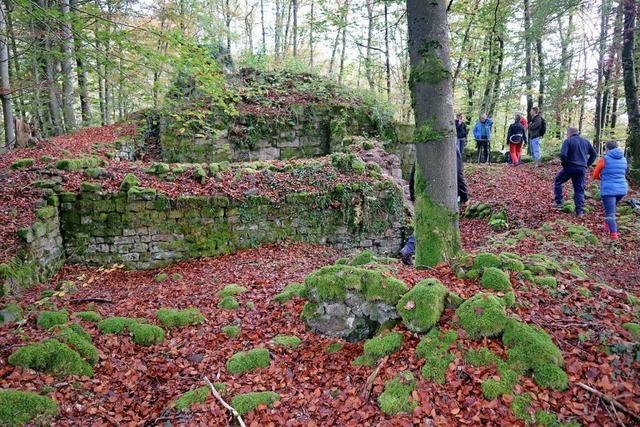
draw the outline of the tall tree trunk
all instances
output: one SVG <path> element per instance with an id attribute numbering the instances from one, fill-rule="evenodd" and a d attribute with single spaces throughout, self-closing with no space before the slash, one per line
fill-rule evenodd
<path id="1" fill-rule="evenodd" d="M 73 47 L 74 41 L 71 26 L 72 21 L 71 16 L 69 0 L 61 0 L 62 4 L 62 21 L 61 25 L 63 58 L 62 59 L 63 95 L 63 108 L 65 127 L 67 132 L 74 130 L 77 126 L 74 109 L 73 67 L 74 57 L 74 51 Z"/>
<path id="2" fill-rule="evenodd" d="M 626 144 L 630 151 L 632 160 L 633 175 L 636 180 L 640 180 L 640 107 L 638 101 L 638 86 L 636 78 L 635 63 L 635 32 L 637 9 L 637 5 L 636 0 L 622 0 L 624 5 L 624 14 L 622 52 L 623 83 L 624 83 L 626 106 L 629 124 Z"/>
<path id="3" fill-rule="evenodd" d="M 15 143 L 16 135 L 15 130 L 15 126 L 11 96 L 11 91 L 9 77 L 9 59 L 6 30 L 7 26 L 6 18 L 7 13 L 4 2 L 0 2 L 0 83 L 1 87 L 0 96 L 3 112 L 4 129 L 5 137 L 5 146 L 7 150 L 13 149 Z"/>
<path id="4" fill-rule="evenodd" d="M 231 29 L 232 13 L 230 7 L 230 0 L 224 0 L 224 4 L 225 6 L 224 11 L 224 15 L 226 42 L 226 47 L 227 51 L 226 53 L 230 58 L 231 54 Z"/>
<path id="5" fill-rule="evenodd" d="M 365 73 L 368 84 L 370 90 L 374 90 L 374 83 L 372 67 L 372 42 L 373 36 L 374 18 L 373 14 L 374 8 L 374 0 L 366 0 L 367 16 L 368 27 L 367 30 L 366 55 L 365 60 Z"/>
<path id="6" fill-rule="evenodd" d="M 595 112 L 595 133 L 593 142 L 599 154 L 602 152 L 601 147 L 601 134 L 604 112 L 603 94 L 604 90 L 603 80 L 604 76 L 604 62 L 606 50 L 606 41 L 608 33 L 609 9 L 609 0 L 602 0 L 599 46 L 597 85 Z"/>
<path id="7" fill-rule="evenodd" d="M 390 61 L 389 38 L 388 11 L 388 5 L 386 1 L 384 3 L 384 24 L 385 30 L 384 34 L 385 44 L 385 66 L 386 88 L 387 100 L 390 101 L 391 97 L 391 72 Z"/>
<path id="8" fill-rule="evenodd" d="M 282 58 L 285 59 L 287 55 L 288 51 L 289 41 L 289 36 L 290 24 L 291 20 L 292 0 L 287 1 L 287 18 L 285 27 L 284 32 L 284 41 L 282 44 Z"/>
<path id="9" fill-rule="evenodd" d="M 541 37 L 536 37 L 536 49 L 538 64 L 538 75 L 539 79 L 538 96 L 538 108 L 542 111 L 544 107 L 545 81 L 546 79 L 545 68 L 543 50 Z"/>
<path id="10" fill-rule="evenodd" d="M 407 0 L 407 12 L 411 69 L 411 84 L 416 126 L 417 165 L 416 170 L 416 213 L 415 218 L 416 266 L 432 266 L 443 260 L 449 260 L 459 250 L 459 235 L 457 217 L 456 144 L 453 123 L 453 101 L 451 81 L 451 67 L 449 53 L 449 37 L 445 2 L 425 2 L 421 0 Z"/>
<path id="11" fill-rule="evenodd" d="M 584 65 L 582 82 L 580 106 L 579 120 L 579 124 L 578 128 L 580 133 L 582 133 L 583 126 L 584 124 L 585 108 L 587 92 L 588 85 L 587 82 L 587 73 L 588 69 L 587 58 L 587 50 L 585 45 L 585 41 L 583 40 L 582 46 Z"/>
<path id="12" fill-rule="evenodd" d="M 314 63 L 314 39 L 313 32 L 315 23 L 314 22 L 314 5 L 315 1 L 311 0 L 310 10 L 309 29 L 309 67 L 313 69 Z"/>
<path id="13" fill-rule="evenodd" d="M 292 45 L 292 53 L 294 58 L 297 58 L 298 40 L 298 0 L 292 0 L 292 9 L 293 21 L 292 36 L 293 40 Z"/>
<path id="14" fill-rule="evenodd" d="M 266 32 L 265 28 L 264 9 L 264 0 L 260 0 L 261 21 L 262 44 L 263 53 L 266 53 Z"/>
<path id="15" fill-rule="evenodd" d="M 479 0 L 476 0 L 468 20 L 461 45 L 463 50 L 466 49 L 470 34 L 472 26 L 475 21 L 475 17 L 479 14 L 474 13 L 477 9 L 479 5 Z M 455 88 L 459 74 L 461 70 L 463 60 L 466 55 L 460 54 L 456 65 L 454 74 L 452 80 L 452 89 L 455 95 Z"/>
<path id="16" fill-rule="evenodd" d="M 55 70 L 54 59 L 51 54 L 53 47 L 50 38 L 51 34 L 44 33 L 44 56 L 43 61 L 45 65 L 47 92 L 48 90 L 48 104 L 52 127 L 52 133 L 55 135 L 60 135 L 63 131 L 62 115 L 58 98 L 58 89 Z M 47 8 L 44 0 L 38 0 L 38 4 L 41 10 L 46 10 Z"/>
<path id="17" fill-rule="evenodd" d="M 531 121 L 531 110 L 533 106 L 532 85 L 532 62 L 531 39 L 531 14 L 529 0 L 524 0 L 524 24 L 525 64 L 525 81 L 526 89 L 527 111 L 528 120 Z"/>
<path id="18" fill-rule="evenodd" d="M 281 36 L 282 26 L 282 7 L 281 0 L 275 0 L 276 11 L 275 12 L 274 40 L 274 59 L 277 64 L 279 61 L 280 47 L 281 39 L 280 41 Z"/>
<path id="19" fill-rule="evenodd" d="M 341 83 L 343 78 L 345 58 L 346 54 L 346 35 L 348 22 L 349 4 L 349 0 L 347 0 L 345 4 L 345 8 L 342 21 L 342 35 L 340 64 L 339 69 L 338 82 Z"/>
<path id="20" fill-rule="evenodd" d="M 6 13 L 5 17 L 6 21 L 9 47 L 11 51 L 13 59 L 10 63 L 13 67 L 13 86 L 18 87 L 17 82 L 21 75 L 21 70 L 17 47 L 15 34 L 12 17 L 13 12 L 10 8 L 10 2 L 7 1 L 6 8 Z M 19 91 L 11 98 L 16 100 L 15 111 L 16 115 L 24 118 L 24 114 L 26 114 L 27 110 L 25 103 L 25 97 L 21 91 Z"/>
<path id="21" fill-rule="evenodd" d="M 251 5 L 249 12 L 245 16 L 244 20 L 245 26 L 245 33 L 247 40 L 248 46 L 248 50 L 251 55 L 254 51 L 253 34 L 253 29 L 254 23 L 253 12 L 256 5 Z M 246 4 L 247 8 L 249 8 L 248 1 Z"/>

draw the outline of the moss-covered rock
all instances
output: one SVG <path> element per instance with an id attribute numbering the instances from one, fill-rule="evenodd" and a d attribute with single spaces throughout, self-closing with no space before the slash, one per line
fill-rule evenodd
<path id="1" fill-rule="evenodd" d="M 241 305 L 240 304 L 237 300 L 237 299 L 232 296 L 224 296 L 226 297 L 222 298 L 218 304 L 218 308 L 229 310 L 233 310 L 239 307 Z"/>
<path id="2" fill-rule="evenodd" d="M 280 400 L 279 394 L 269 391 L 264 391 L 260 392 L 253 392 L 236 395 L 232 400 L 231 405 L 240 415 L 243 415 L 253 411 L 261 405 L 271 406 L 276 401 Z"/>
<path id="3" fill-rule="evenodd" d="M 402 412 L 411 413 L 417 405 L 411 395 L 416 386 L 416 381 L 411 372 L 406 371 L 398 374 L 392 379 L 386 382 L 384 390 L 378 398 L 378 403 L 382 412 L 392 416 Z"/>
<path id="4" fill-rule="evenodd" d="M 97 325 L 99 331 L 104 334 L 119 334 L 127 331 L 128 327 L 138 322 L 134 319 L 123 317 L 112 317 L 100 321 Z"/>
<path id="5" fill-rule="evenodd" d="M 70 159 L 63 159 L 59 160 L 55 163 L 55 167 L 62 170 L 69 171 L 77 171 L 86 168 L 96 167 L 100 166 L 101 162 L 100 158 L 96 156 L 92 156 L 90 157 L 86 157 Z"/>
<path id="6" fill-rule="evenodd" d="M 640 340 L 640 324 L 631 322 L 627 322 L 622 324 L 623 329 L 625 329 L 631 335 L 632 339 L 637 340 L 635 341 Z"/>
<path id="7" fill-rule="evenodd" d="M 121 182 L 120 186 L 120 190 L 124 192 L 128 192 L 129 189 L 139 186 L 140 183 L 136 176 L 132 173 L 128 173 L 123 179 Z"/>
<path id="8" fill-rule="evenodd" d="M 80 312 L 74 313 L 74 317 L 75 316 L 81 320 L 91 322 L 98 322 L 102 320 L 102 318 L 100 314 L 95 311 L 84 311 Z"/>
<path id="9" fill-rule="evenodd" d="M 369 250 L 365 250 L 360 252 L 351 260 L 350 264 L 354 266 L 359 266 L 368 264 L 376 261 L 376 257 L 374 253 Z"/>
<path id="10" fill-rule="evenodd" d="M 183 394 L 172 402 L 171 401 L 171 406 L 179 412 L 185 411 L 189 409 L 194 405 L 204 403 L 207 399 L 211 393 L 211 392 L 208 386 L 203 386 L 192 390 L 191 390 Z"/>
<path id="11" fill-rule="evenodd" d="M 456 311 L 461 326 L 471 338 L 490 337 L 500 335 L 506 326 L 508 320 L 503 303 L 500 299 L 490 294 L 480 293 L 462 303 Z"/>
<path id="12" fill-rule="evenodd" d="M 501 270 L 495 267 L 487 267 L 484 271 L 480 282 L 483 288 L 488 289 L 505 292 L 512 290 L 512 286 L 510 280 L 509 275 Z"/>
<path id="13" fill-rule="evenodd" d="M 0 390 L 0 425 L 13 427 L 25 425 L 31 422 L 39 425 L 43 425 L 48 423 L 49 418 L 55 417 L 59 411 L 57 403 L 49 397 L 39 395 L 35 393 L 15 390 Z"/>
<path id="14" fill-rule="evenodd" d="M 17 322 L 23 319 L 23 311 L 21 307 L 17 304 L 6 304 L 0 311 L 0 326 L 13 322 Z"/>
<path id="15" fill-rule="evenodd" d="M 299 346 L 302 342 L 302 340 L 295 336 L 279 335 L 275 337 L 274 336 L 273 341 L 274 345 L 276 346 L 288 348 L 295 348 Z"/>
<path id="16" fill-rule="evenodd" d="M 448 294 L 448 289 L 440 282 L 436 279 L 427 279 L 418 283 L 408 292 L 404 294 L 397 304 L 396 309 L 402 318 L 403 322 L 409 330 L 416 332 L 425 332 L 432 328 L 439 320 L 445 306 L 445 299 Z"/>
<path id="17" fill-rule="evenodd" d="M 532 399 L 530 394 L 524 394 L 515 396 L 511 404 L 510 408 L 514 416 L 518 419 L 524 421 L 527 425 L 531 423 L 533 419 L 532 415 L 529 410 L 531 406 Z"/>
<path id="18" fill-rule="evenodd" d="M 31 167 L 35 163 L 34 159 L 30 158 L 25 158 L 14 161 L 11 165 L 10 168 L 14 170 L 20 170 L 25 169 Z"/>
<path id="19" fill-rule="evenodd" d="M 43 329 L 48 329 L 52 327 L 57 325 L 61 325 L 67 323 L 69 319 L 68 314 L 66 310 L 62 310 L 58 311 L 44 311 L 39 313 L 37 320 L 37 326 Z"/>
<path id="20" fill-rule="evenodd" d="M 44 206 L 36 211 L 36 217 L 41 220 L 46 220 L 54 217 L 57 213 L 57 209 L 53 206 Z"/>
<path id="21" fill-rule="evenodd" d="M 221 330 L 224 334 L 231 338 L 236 338 L 240 336 L 241 334 L 241 329 L 239 326 L 233 325 L 228 325 L 223 327 L 222 326 Z"/>
<path id="22" fill-rule="evenodd" d="M 475 256 L 473 264 L 471 269 L 483 271 L 486 268 L 493 267 L 498 268 L 502 266 L 502 262 L 498 256 L 491 253 L 480 253 Z"/>
<path id="23" fill-rule="evenodd" d="M 362 364 L 372 366 L 381 358 L 399 351 L 402 346 L 403 340 L 403 334 L 396 332 L 387 332 L 366 341 L 363 347 L 363 355 L 353 362 L 357 365 Z"/>
<path id="24" fill-rule="evenodd" d="M 149 346 L 150 345 L 161 344 L 164 340 L 164 330 L 156 325 L 146 324 L 134 323 L 127 326 L 132 335 L 133 342 L 139 345 Z"/>
<path id="25" fill-rule="evenodd" d="M 304 297 L 305 288 L 304 284 L 298 283 L 291 283 L 285 287 L 282 291 L 275 296 L 274 299 L 277 303 L 283 304 L 289 301 L 293 298 L 297 296 L 298 297 Z"/>
<path id="26" fill-rule="evenodd" d="M 226 297 L 239 295 L 244 293 L 248 290 L 244 287 L 236 284 L 230 284 L 218 292 L 217 293 L 216 295 L 221 298 L 226 298 Z"/>
<path id="27" fill-rule="evenodd" d="M 445 382 L 445 377 L 449 364 L 454 360 L 454 356 L 448 350 L 457 338 L 457 334 L 454 330 L 442 331 L 437 328 L 433 328 L 421 340 L 416 349 L 416 355 L 420 358 L 426 359 L 421 371 L 423 378 L 442 384 Z"/>
<path id="28" fill-rule="evenodd" d="M 536 277 L 535 276 L 534 281 L 537 285 L 542 286 L 547 288 L 556 289 L 557 287 L 557 281 L 555 277 L 551 276 L 542 276 L 540 277 Z"/>
<path id="29" fill-rule="evenodd" d="M 334 342 L 329 344 L 325 347 L 325 352 L 329 354 L 331 354 L 341 351 L 344 346 L 342 343 L 338 342 Z"/>
<path id="30" fill-rule="evenodd" d="M 161 308 L 156 312 L 156 316 L 162 325 L 167 328 L 170 328 L 186 326 L 198 324 L 204 322 L 205 319 L 201 312 L 196 308 L 191 307 L 186 309 L 180 310 L 168 308 Z"/>
<path id="31" fill-rule="evenodd" d="M 550 364 L 542 364 L 535 367 L 533 373 L 534 380 L 539 386 L 547 388 L 552 388 L 556 390 L 562 391 L 566 389 L 568 384 L 568 378 L 564 370 L 556 365 L 548 363 Z"/>
<path id="32" fill-rule="evenodd" d="M 512 393 L 513 388 L 517 381 L 518 375 L 515 371 L 511 370 L 505 363 L 498 363 L 498 372 L 500 376 L 499 380 L 492 378 L 485 380 L 482 384 L 482 391 L 485 398 L 489 400 L 495 399 L 503 395 Z"/>
<path id="33" fill-rule="evenodd" d="M 170 168 L 168 164 L 159 162 L 157 162 L 145 170 L 146 173 L 154 175 L 164 175 L 170 172 Z"/>
<path id="34" fill-rule="evenodd" d="M 95 365 L 99 361 L 98 349 L 92 344 L 90 335 L 87 334 L 80 326 L 81 325 L 74 324 L 75 327 L 61 327 L 56 336 L 57 339 L 66 344 L 72 349 L 76 351 L 79 355 L 91 365 Z"/>
<path id="35" fill-rule="evenodd" d="M 226 362 L 226 367 L 229 372 L 233 374 L 241 374 L 256 369 L 269 367 L 270 361 L 270 355 L 267 349 L 263 348 L 255 348 L 248 351 L 243 351 L 235 354 Z"/>
<path id="36" fill-rule="evenodd" d="M 475 367 L 486 366 L 494 365 L 498 363 L 501 359 L 487 348 L 486 347 L 482 347 L 478 349 L 470 349 L 465 353 L 464 358 L 465 362 Z"/>
<path id="37" fill-rule="evenodd" d="M 47 339 L 38 343 L 29 345 L 22 347 L 10 355 L 8 359 L 9 364 L 61 376 L 72 375 L 78 375 L 93 376 L 93 371 L 90 365 L 81 358 L 80 354 L 61 342 L 55 339 Z"/>

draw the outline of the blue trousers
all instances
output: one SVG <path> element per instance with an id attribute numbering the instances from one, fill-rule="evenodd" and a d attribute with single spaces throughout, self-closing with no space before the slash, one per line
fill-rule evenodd
<path id="1" fill-rule="evenodd" d="M 530 142 L 530 146 L 532 157 L 534 161 L 540 161 L 541 157 L 541 152 L 540 145 L 541 139 L 542 138 L 538 137 L 536 138 L 532 138 Z"/>
<path id="2" fill-rule="evenodd" d="M 608 226 L 610 232 L 613 233 L 617 232 L 616 213 L 616 209 L 617 203 L 625 196 L 621 195 L 616 196 L 602 196 L 601 198 L 605 213 L 605 221 Z"/>
<path id="3" fill-rule="evenodd" d="M 562 190 L 563 184 L 570 179 L 572 181 L 574 192 L 574 199 L 576 214 L 582 214 L 584 211 L 584 192 L 586 168 L 578 166 L 566 166 L 556 175 L 554 183 L 555 203 L 558 205 L 562 204 L 563 200 Z"/>
<path id="4" fill-rule="evenodd" d="M 408 239 L 401 251 L 401 253 L 409 255 L 413 255 L 415 252 L 415 236 L 413 233 Z"/>

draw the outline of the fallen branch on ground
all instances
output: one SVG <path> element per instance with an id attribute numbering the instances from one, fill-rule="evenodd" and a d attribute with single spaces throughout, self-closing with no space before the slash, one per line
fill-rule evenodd
<path id="1" fill-rule="evenodd" d="M 228 410 L 229 410 L 238 421 L 239 425 L 242 427 L 246 427 L 245 423 L 240 415 L 233 407 L 226 403 L 210 381 L 207 376 L 204 376 L 204 380 L 211 390 L 212 393 L 217 400 Z"/>
<path id="2" fill-rule="evenodd" d="M 576 385 L 594 394 L 600 398 L 611 404 L 617 408 L 637 421 L 640 421 L 640 416 L 639 416 L 627 408 L 614 398 L 607 396 L 603 393 L 583 383 L 579 382 Z"/>
<path id="3" fill-rule="evenodd" d="M 388 359 L 388 356 L 384 356 L 380 361 L 377 366 L 368 378 L 365 385 L 363 389 L 363 398 L 366 402 L 370 398 L 373 388 L 374 381 L 383 365 L 385 364 Z"/>
<path id="4" fill-rule="evenodd" d="M 104 298 L 81 298 L 77 299 L 72 299 L 69 301 L 73 304 L 78 304 L 87 302 L 106 303 L 112 303 L 114 302 L 110 299 Z"/>

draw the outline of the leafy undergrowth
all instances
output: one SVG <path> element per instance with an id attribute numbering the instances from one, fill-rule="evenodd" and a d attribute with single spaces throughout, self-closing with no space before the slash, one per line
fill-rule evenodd
<path id="1" fill-rule="evenodd" d="M 465 165 L 465 171 L 472 201 L 486 203 L 496 212 L 502 210 L 506 212 L 509 226 L 506 231 L 493 231 L 486 219 L 463 219 L 460 226 L 465 250 L 476 251 L 489 250 L 495 252 L 509 251 L 521 254 L 542 253 L 558 259 L 568 259 L 575 262 L 593 278 L 617 288 L 636 292 L 640 291 L 640 217 L 636 214 L 618 215 L 621 239 L 612 244 L 604 228 L 604 216 L 601 202 L 593 197 L 599 184 L 588 178 L 585 218 L 577 219 L 574 214 L 556 211 L 553 207 L 553 179 L 562 166 L 557 162 L 549 162 L 538 168 L 528 163 L 515 168 L 508 165 L 479 166 L 471 164 Z M 598 240 L 594 244 L 580 236 L 571 235 L 575 226 L 584 227 Z M 564 201 L 572 201 L 571 181 L 564 185 Z M 636 187 L 628 196 L 640 199 L 640 193 Z"/>
<path id="2" fill-rule="evenodd" d="M 304 301 L 297 297 L 280 303 L 274 299 L 288 284 L 303 282 L 305 275 L 336 260 L 339 253 L 317 245 L 292 244 L 241 251 L 233 255 L 180 263 L 160 270 L 129 272 L 117 268 L 101 269 L 67 265 L 51 284 L 71 279 L 79 285 L 75 295 L 55 295 L 49 298 L 59 309 L 66 308 L 73 319 L 76 312 L 95 310 L 105 319 L 118 315 L 157 325 L 156 313 L 159 308 L 198 308 L 206 320 L 202 323 L 167 330 L 164 342 L 146 347 L 135 344 L 127 334 L 100 334 L 95 323 L 82 321 L 82 325 L 91 335 L 100 355 L 92 377 L 69 377 L 62 379 L 0 363 L 0 387 L 34 391 L 45 390 L 61 407 L 57 425 L 104 423 L 118 424 L 169 421 L 176 424 L 228 425 L 230 415 L 211 397 L 183 412 L 174 410 L 172 403 L 186 392 L 203 386 L 203 375 L 224 386 L 227 402 L 244 393 L 275 392 L 280 400 L 273 399 L 244 415 L 247 424 L 266 425 L 364 425 L 407 425 L 429 421 L 435 425 L 484 424 L 524 425 L 509 408 L 516 397 L 510 393 L 489 401 L 483 396 L 482 381 L 500 376 L 495 363 L 476 367 L 464 361 L 467 350 L 486 347 L 504 361 L 508 356 L 499 339 L 473 340 L 457 325 L 454 306 L 445 308 L 437 327 L 455 332 L 457 338 L 445 354 L 452 362 L 443 368 L 443 384 L 422 378 L 425 354 L 415 354 L 421 337 L 399 325 L 393 329 L 403 337 L 400 350 L 389 355 L 376 378 L 370 399 L 364 400 L 362 392 L 373 367 L 352 365 L 352 361 L 363 353 L 363 343 L 352 344 L 318 336 L 308 331 L 299 317 Z M 621 325 L 635 319 L 625 294 L 585 281 L 574 281 L 569 271 L 558 272 L 558 289 L 552 290 L 511 278 L 518 302 L 508 311 L 528 323 L 544 326 L 561 350 L 569 380 L 568 389 L 563 392 L 540 388 L 530 377 L 520 376 L 512 392 L 522 401 L 530 393 L 530 414 L 543 410 L 555 413 L 562 422 L 576 420 L 585 425 L 614 425 L 613 411 L 575 383 L 582 382 L 616 398 L 631 410 L 640 413 L 640 367 L 629 347 L 630 334 Z M 390 272 L 411 286 L 428 277 L 436 278 L 465 299 L 483 290 L 477 280 L 460 279 L 445 265 L 422 272 L 393 263 L 386 265 Z M 411 395 L 413 412 L 389 416 L 381 411 L 377 400 L 385 389 L 385 384 L 406 370 L 418 381 Z M 0 329 L 2 362 L 18 347 L 49 337 L 52 332 L 36 327 L 37 312 L 26 312 L 26 322 L 19 330 L 10 326 Z M 234 354 L 260 347 L 269 351 L 270 364 L 239 374 L 230 374 L 225 365 Z M 219 310 L 220 292 L 232 283 L 247 289 L 235 295 L 241 304 L 237 310 Z M 304 344 L 297 348 L 278 347 L 275 338 L 281 335 L 298 337 Z M 70 304 L 70 299 L 92 297 L 110 298 L 114 304 Z M 20 303 L 24 308 L 38 301 L 43 285 L 27 292 Z M 242 327 L 241 337 L 232 338 L 221 332 L 228 324 Z M 182 276 L 176 281 L 155 281 L 159 273 Z M 343 345 L 333 353 L 325 350 L 336 341 Z M 619 419 L 631 426 L 632 420 L 618 410 Z M 245 304 L 254 301 L 252 309 Z"/>

